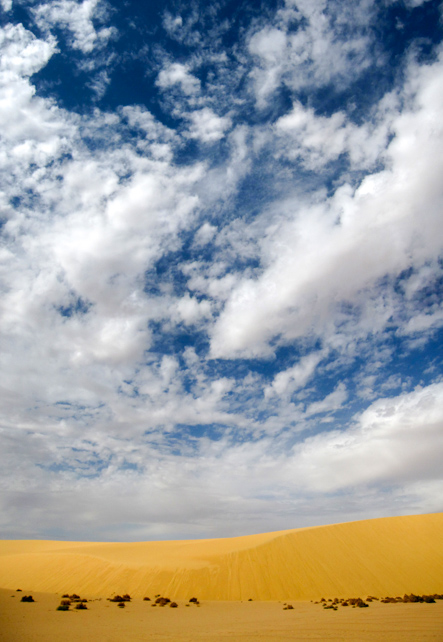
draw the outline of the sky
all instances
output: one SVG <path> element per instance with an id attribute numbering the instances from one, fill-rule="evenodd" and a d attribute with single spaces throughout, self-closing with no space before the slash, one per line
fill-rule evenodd
<path id="1" fill-rule="evenodd" d="M 0 538 L 120 541 L 223 537 L 389 516 L 443 511 L 443 153 L 443 3 L 431 0 L 214 0 L 151 0 L 0 0 Z"/>

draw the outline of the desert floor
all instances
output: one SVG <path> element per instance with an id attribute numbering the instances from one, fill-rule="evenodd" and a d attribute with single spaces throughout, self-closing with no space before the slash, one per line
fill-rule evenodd
<path id="1" fill-rule="evenodd" d="M 35 603 L 20 603 L 21 596 L 27 594 L 25 588 L 21 591 L 0 589 L 0 641 L 7 642 L 123 642 L 151 640 L 194 641 L 257 641 L 289 640 L 392 641 L 410 642 L 443 641 L 443 599 L 433 604 L 383 604 L 374 602 L 366 609 L 340 607 L 337 611 L 325 610 L 319 605 L 303 601 L 292 601 L 293 610 L 283 610 L 284 602 L 244 602 L 210 601 L 186 607 L 186 601 L 178 601 L 178 609 L 151 607 L 152 602 L 134 599 L 122 609 L 103 598 L 88 601 L 88 610 L 60 612 L 56 610 L 60 602 L 61 595 L 32 592 Z"/>

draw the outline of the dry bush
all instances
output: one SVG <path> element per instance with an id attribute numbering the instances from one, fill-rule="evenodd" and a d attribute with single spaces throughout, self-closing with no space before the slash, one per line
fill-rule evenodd
<path id="1" fill-rule="evenodd" d="M 64 605 L 60 604 L 57 608 L 56 610 L 59 611 L 68 611 L 70 609 L 69 605 Z"/>
<path id="2" fill-rule="evenodd" d="M 84 602 L 78 602 L 75 607 L 76 610 L 87 610 L 87 608 L 88 608 Z"/>
<path id="3" fill-rule="evenodd" d="M 178 606 L 179 605 L 175 602 L 171 602 L 170 604 L 170 608 L 177 608 Z"/>
<path id="4" fill-rule="evenodd" d="M 26 595 L 21 598 L 21 602 L 34 602 L 33 596 L 32 595 L 26 596 Z"/>
<path id="5" fill-rule="evenodd" d="M 143 601 L 150 601 L 150 598 L 149 597 L 145 597 L 144 596 Z"/>
<path id="6" fill-rule="evenodd" d="M 193 598 L 190 598 L 189 602 L 192 603 L 198 603 L 198 599 L 195 597 L 191 597 Z"/>
<path id="7" fill-rule="evenodd" d="M 125 608 L 125 603 L 123 602 L 119 602 L 117 606 L 120 608 Z"/>
<path id="8" fill-rule="evenodd" d="M 109 601 L 114 602 L 127 602 L 131 601 L 131 597 L 127 594 L 126 594 L 122 596 L 118 595 L 116 595 L 111 598 L 108 598 Z"/>
<path id="9" fill-rule="evenodd" d="M 169 598 L 165 597 L 158 597 L 156 600 L 156 604 L 157 604 L 160 606 L 164 606 L 172 601 Z"/>

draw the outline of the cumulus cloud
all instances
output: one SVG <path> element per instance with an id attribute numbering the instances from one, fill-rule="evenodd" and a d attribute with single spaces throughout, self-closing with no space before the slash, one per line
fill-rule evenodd
<path id="1" fill-rule="evenodd" d="M 308 439 L 302 446 L 295 448 L 297 473 L 312 490 L 331 492 L 354 485 L 367 484 L 403 485 L 424 480 L 440 480 L 439 463 L 443 452 L 441 400 L 443 392 L 442 384 L 435 384 L 397 397 L 377 400 L 360 416 L 355 427 L 347 431 L 336 431 Z"/>
<path id="2" fill-rule="evenodd" d="M 204 108 L 198 111 L 194 111 L 188 115 L 191 125 L 188 137 L 200 140 L 205 143 L 210 143 L 215 142 L 224 137 L 225 131 L 231 127 L 232 121 L 228 116 L 221 117 L 216 114 L 209 108 Z"/>
<path id="3" fill-rule="evenodd" d="M 279 395 L 290 395 L 296 390 L 304 386 L 313 376 L 316 368 L 319 363 L 325 355 L 323 352 L 317 353 L 313 352 L 303 358 L 294 366 L 286 370 L 279 372 L 275 377 L 272 383 L 265 391 L 265 396 L 270 396 L 274 394 Z"/>
<path id="4" fill-rule="evenodd" d="M 180 63 L 171 63 L 161 70 L 156 81 L 157 85 L 163 89 L 167 89 L 178 84 L 185 95 L 193 95 L 199 93 L 200 89 L 200 81 L 195 76 L 191 74 L 188 66 Z"/>
<path id="5" fill-rule="evenodd" d="M 277 133 L 281 138 L 281 142 L 278 147 L 278 153 L 294 161 L 298 161 L 310 170 L 320 170 L 326 164 L 336 160 L 343 154 L 349 155 L 351 165 L 360 169 L 366 166 L 370 168 L 379 160 L 381 154 L 385 149 L 390 132 L 390 122 L 386 117 L 377 124 L 368 123 L 358 126 L 348 120 L 344 112 L 335 112 L 329 117 L 317 116 L 313 109 L 303 107 L 300 103 L 296 103 L 290 112 L 279 119 L 276 124 Z"/>
<path id="6" fill-rule="evenodd" d="M 344 13 L 342 4 L 334 1 L 328 4 L 327 9 L 325 0 L 303 1 L 294 2 L 288 0 L 277 14 L 272 25 L 267 24 L 261 27 L 252 34 L 249 41 L 249 51 L 259 61 L 250 74 L 254 93 L 259 106 L 264 108 L 277 88 L 282 84 L 295 90 L 316 85 L 326 85 L 332 82 L 345 85 L 349 78 L 354 78 L 368 66 L 370 51 L 370 40 L 366 32 L 372 10 L 370 3 L 356 2 L 352 8 L 348 6 Z M 343 21 L 349 29 L 334 29 L 332 25 Z"/>
<path id="7" fill-rule="evenodd" d="M 39 27 L 45 31 L 50 32 L 57 26 L 70 33 L 70 45 L 84 53 L 89 53 L 96 47 L 103 47 L 115 31 L 110 27 L 102 27 L 97 31 L 93 23 L 93 19 L 100 19 L 106 12 L 106 4 L 101 0 L 84 0 L 80 3 L 75 0 L 57 0 L 59 1 L 38 5 L 33 11 L 34 17 Z"/>
<path id="8" fill-rule="evenodd" d="M 330 320 L 341 318 L 343 307 L 351 298 L 356 306 L 365 306 L 369 290 L 377 297 L 379 280 L 388 275 L 395 277 L 412 264 L 418 270 L 429 261 L 434 261 L 441 251 L 438 230 L 442 199 L 439 176 L 442 170 L 438 151 L 443 134 L 439 117 L 443 92 L 441 55 L 434 64 L 422 67 L 412 63 L 403 97 L 408 107 L 392 116 L 393 138 L 383 152 L 384 169 L 367 175 L 355 189 L 345 183 L 329 199 L 302 203 L 296 199 L 276 205 L 281 211 L 281 223 L 270 228 L 262 244 L 267 267 L 258 278 L 242 279 L 229 294 L 223 311 L 213 329 L 211 347 L 213 356 L 256 355 L 268 352 L 268 340 L 278 335 L 289 340 L 313 332 L 326 339 Z M 382 328 L 393 311 L 385 316 L 387 300 L 381 303 L 378 315 Z M 379 327 L 374 316 L 373 328 Z"/>

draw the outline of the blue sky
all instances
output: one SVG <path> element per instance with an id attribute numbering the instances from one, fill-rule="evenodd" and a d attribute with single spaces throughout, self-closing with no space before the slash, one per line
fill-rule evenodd
<path id="1" fill-rule="evenodd" d="M 430 0 L 289 0 L 278 2 L 152 2 L 88 0 L 0 0 L 0 235 L 0 362 L 0 537 L 9 538 L 132 540 L 219 537 L 385 516 L 443 511 L 443 380 L 442 376 L 443 290 L 443 4 Z"/>

